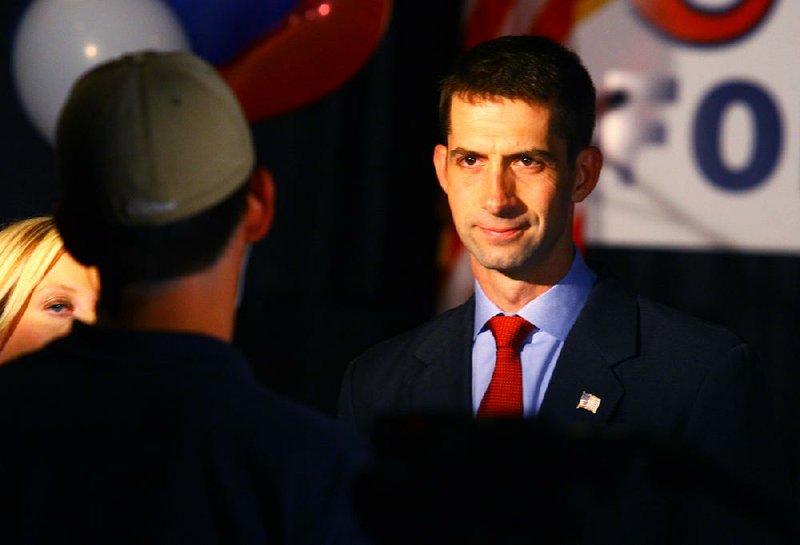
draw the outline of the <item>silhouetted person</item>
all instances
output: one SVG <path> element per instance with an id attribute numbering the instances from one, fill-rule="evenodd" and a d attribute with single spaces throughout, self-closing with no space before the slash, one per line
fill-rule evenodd
<path id="1" fill-rule="evenodd" d="M 67 248 L 78 261 L 98 268 L 102 283 L 95 326 L 76 323 L 71 334 L 34 353 L 0 367 L 0 543 L 202 544 L 206 543 L 349 544 L 365 542 L 351 511 L 351 480 L 369 458 L 363 444 L 331 419 L 275 394 L 255 381 L 248 362 L 230 342 L 248 247 L 268 233 L 273 214 L 273 182 L 267 171 L 257 168 L 249 126 L 235 97 L 212 66 L 190 54 L 147 52 L 127 55 L 92 69 L 75 83 L 57 125 L 56 154 L 61 193 L 56 218 Z"/>

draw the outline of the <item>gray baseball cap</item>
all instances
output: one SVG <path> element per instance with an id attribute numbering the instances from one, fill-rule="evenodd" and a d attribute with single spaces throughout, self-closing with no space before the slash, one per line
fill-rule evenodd
<path id="1" fill-rule="evenodd" d="M 145 51 L 125 55 L 97 66 L 80 77 L 73 86 L 58 120 L 55 145 L 57 171 L 61 187 L 61 205 L 66 213 L 74 205 L 90 212 L 103 222 L 133 226 L 157 226 L 186 219 L 219 203 L 244 184 L 255 166 L 255 154 L 250 127 L 236 97 L 214 67 L 194 55 L 182 52 Z"/>

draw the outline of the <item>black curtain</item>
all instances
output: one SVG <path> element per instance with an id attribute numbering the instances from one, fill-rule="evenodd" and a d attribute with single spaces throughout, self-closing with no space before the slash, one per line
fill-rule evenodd
<path id="1" fill-rule="evenodd" d="M 328 412 L 335 412 L 338 385 L 347 362 L 367 347 L 429 318 L 435 306 L 437 238 L 441 219 L 436 213 L 440 191 L 432 165 L 432 149 L 439 139 L 437 116 L 437 84 L 458 49 L 459 0 L 427 3 L 393 2 L 389 26 L 376 52 L 356 76 L 336 92 L 302 109 L 254 125 L 260 163 L 271 170 L 276 180 L 278 205 L 273 232 L 253 251 L 235 339 L 252 359 L 259 377 L 276 388 Z"/>

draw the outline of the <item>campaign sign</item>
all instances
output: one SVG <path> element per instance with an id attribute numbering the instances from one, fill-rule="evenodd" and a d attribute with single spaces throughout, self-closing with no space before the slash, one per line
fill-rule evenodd
<path id="1" fill-rule="evenodd" d="M 594 3 L 575 26 L 571 46 L 582 56 L 597 86 L 600 100 L 596 142 L 604 152 L 605 164 L 597 190 L 581 207 L 587 244 L 613 246 L 736 250 L 800 254 L 800 35 L 795 27 L 800 18 L 800 2 L 787 0 L 618 0 Z"/>

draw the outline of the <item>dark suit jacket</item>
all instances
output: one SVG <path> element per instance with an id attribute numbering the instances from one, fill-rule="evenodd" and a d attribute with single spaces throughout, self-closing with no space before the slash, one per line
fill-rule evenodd
<path id="1" fill-rule="evenodd" d="M 683 314 L 638 295 L 612 279 L 602 278 L 595 285 L 562 350 L 537 418 L 561 430 L 598 430 L 640 434 L 657 444 L 679 449 L 710 463 L 709 468 L 720 471 L 721 482 L 753 484 L 769 496 L 787 499 L 787 467 L 774 428 L 771 403 L 765 393 L 762 371 L 746 344 L 728 330 Z M 424 413 L 471 416 L 471 362 L 474 298 L 411 331 L 377 345 L 350 363 L 343 381 L 339 404 L 339 419 L 367 436 L 381 416 Z M 596 414 L 576 407 L 583 391 L 601 399 Z"/>
<path id="2" fill-rule="evenodd" d="M 351 510 L 351 482 L 370 459 L 362 441 L 330 419 L 273 392 L 257 382 L 244 356 L 232 346 L 205 335 L 171 332 L 119 330 L 74 323 L 72 334 L 0 368 L 0 544 L 158 545 L 275 544 L 320 545 L 368 543 Z"/>

